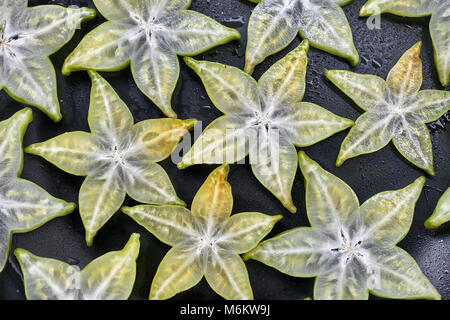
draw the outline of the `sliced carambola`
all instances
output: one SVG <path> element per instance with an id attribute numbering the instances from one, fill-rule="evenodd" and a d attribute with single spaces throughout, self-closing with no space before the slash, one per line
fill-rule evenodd
<path id="1" fill-rule="evenodd" d="M 127 194 L 135 200 L 143 203 L 184 205 L 183 201 L 178 198 L 168 176 L 162 167 L 156 163 L 169 157 L 183 135 L 195 124 L 195 120 L 159 119 L 150 119 L 134 124 L 134 119 L 128 108 L 109 84 L 94 71 L 89 71 L 92 81 L 91 99 L 88 117 L 91 133 L 78 131 L 63 134 L 45 142 L 34 144 L 26 148 L 27 152 L 41 156 L 63 170 L 74 175 L 87 176 L 80 189 L 79 198 L 80 212 L 86 232 L 86 241 L 90 246 L 99 229 L 119 210 Z"/>
<path id="2" fill-rule="evenodd" d="M 425 227 L 432 229 L 432 228 L 436 228 L 445 223 L 449 221 L 450 221 L 450 187 L 449 187 L 440 199 L 433 214 L 425 223 Z"/>
<path id="3" fill-rule="evenodd" d="M 165 0 L 137 1 L 119 0 L 115 1 L 101 0 L 94 0 L 95 5 L 101 13 L 108 21 L 86 35 L 74 52 L 67 58 L 63 67 L 63 73 L 67 75 L 74 71 L 90 69 L 100 71 L 117 71 L 130 66 L 135 81 L 140 90 L 158 106 L 164 114 L 170 117 L 177 117 L 171 106 L 171 98 L 178 80 L 180 69 L 177 55 L 187 56 L 196 55 L 211 48 L 240 38 L 240 33 L 236 30 L 225 27 L 207 16 L 187 9 L 190 4 L 191 0 Z"/>
<path id="4" fill-rule="evenodd" d="M 58 260 L 39 257 L 23 249 L 16 249 L 15 254 L 20 264 L 24 277 L 25 294 L 28 300 L 126 300 L 130 295 L 136 278 L 136 260 L 138 256 L 140 247 L 139 234 L 133 234 L 124 248 L 120 251 L 109 252 L 94 260 L 81 270 L 77 267 Z"/>
<path id="5" fill-rule="evenodd" d="M 384 13 L 389 13 L 402 16 L 411 17 L 416 17 L 431 16 L 430 25 L 429 27 L 435 52 L 434 53 L 435 62 L 438 72 L 440 81 L 443 87 L 450 84 L 450 4 L 448 0 L 384 0 L 369 0 L 361 9 L 360 16 L 377 15 Z"/>
<path id="6" fill-rule="evenodd" d="M 275 64 L 256 82 L 251 76 L 236 68 L 216 63 L 185 58 L 187 63 L 200 77 L 209 96 L 217 108 L 225 114 L 211 123 L 205 130 L 179 164 L 179 168 L 185 168 L 194 164 L 235 163 L 249 155 L 251 166 L 255 177 L 271 192 L 276 196 L 289 211 L 296 212 L 291 196 L 291 189 L 298 166 L 296 146 L 303 147 L 312 145 L 328 137 L 353 125 L 352 121 L 338 116 L 315 104 L 308 102 L 302 102 L 305 90 L 305 82 L 309 45 L 306 39 L 295 49 Z"/>
<path id="7" fill-rule="evenodd" d="M 392 140 L 398 151 L 409 161 L 416 166 L 423 169 L 431 175 L 434 175 L 432 144 L 430 134 L 425 124 L 437 120 L 450 109 L 450 92 L 435 90 L 420 90 L 422 83 L 422 62 L 420 58 L 421 41 L 406 52 L 388 74 L 386 81 L 374 75 L 363 75 L 343 70 L 337 70 L 325 71 L 326 77 L 348 96 L 361 108 L 366 112 L 357 120 L 355 125 L 343 142 L 337 161 L 338 166 L 348 159 L 360 155 L 374 152 L 384 147 Z"/>
<path id="8" fill-rule="evenodd" d="M 197 193 L 193 201 L 191 211 L 179 206 L 162 206 L 142 205 L 131 208 L 125 207 L 121 210 L 128 215 L 163 242 L 172 247 L 159 266 L 151 287 L 150 299 L 167 299 L 196 285 L 204 276 L 211 287 L 215 292 L 227 299 L 252 299 L 253 295 L 246 267 L 240 255 L 254 248 L 272 229 L 281 216 L 271 216 L 253 212 L 240 213 L 230 216 L 232 210 L 233 202 L 231 187 L 227 181 L 228 165 L 223 165 L 212 172 Z"/>
<path id="9" fill-rule="evenodd" d="M 57 121 L 61 120 L 59 100 L 57 96 L 57 85 L 54 68 L 50 60 L 49 56 L 57 51 L 71 39 L 81 22 L 95 17 L 97 11 L 87 8 L 66 8 L 55 5 L 43 5 L 27 8 L 27 0 L 0 0 L 0 90 L 5 89 L 8 94 L 18 101 L 38 108 L 49 116 L 52 120 Z"/>
<path id="10" fill-rule="evenodd" d="M 305 178 L 306 192 L 306 208 L 311 227 L 301 227 L 287 231 L 271 239 L 264 241 L 256 248 L 245 255 L 245 259 L 256 259 L 287 274 L 297 277 L 316 277 L 314 292 L 315 299 L 335 300 L 368 299 L 369 293 L 386 298 L 415 298 L 440 299 L 440 295 L 421 271 L 414 259 L 405 251 L 396 245 L 407 234 L 412 222 L 415 204 L 420 195 L 426 178 L 421 177 L 411 184 L 400 190 L 383 192 L 375 195 L 361 205 L 352 189 L 344 182 L 321 167 L 302 152 L 299 155 L 300 167 Z"/>
<path id="11" fill-rule="evenodd" d="M 340 6 L 347 4 L 352 0 L 337 1 L 333 0 L 255 0 L 251 2 L 259 2 L 251 15 L 248 27 L 248 38 L 245 71 L 251 74 L 257 64 L 261 63 L 265 58 L 281 50 L 290 44 L 298 33 L 305 39 L 309 40 L 312 46 L 349 60 L 354 67 L 359 62 L 359 56 L 353 42 L 352 32 L 346 17 Z"/>
<path id="12" fill-rule="evenodd" d="M 13 233 L 22 233 L 30 231 L 39 227 L 54 218 L 71 213 L 74 209 L 76 205 L 53 197 L 44 190 L 35 184 L 20 177 L 22 171 L 23 159 L 22 140 L 28 125 L 33 119 L 31 110 L 27 108 L 18 112 L 7 120 L 0 122 L 0 272 L 3 270 L 9 254 L 11 240 Z"/>

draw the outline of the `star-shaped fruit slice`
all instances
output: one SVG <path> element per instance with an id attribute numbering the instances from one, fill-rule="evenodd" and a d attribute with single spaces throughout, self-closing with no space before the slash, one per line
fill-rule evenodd
<path id="1" fill-rule="evenodd" d="M 69 41 L 82 21 L 93 18 L 96 14 L 95 10 L 87 8 L 66 8 L 55 5 L 44 5 L 27 8 L 27 0 L 0 0 L 0 90 L 4 89 L 13 98 L 18 101 L 38 108 L 45 113 L 55 122 L 61 120 L 59 100 L 57 96 L 57 85 L 54 67 L 48 57 L 57 51 Z"/>
<path id="2" fill-rule="evenodd" d="M 227 181 L 228 165 L 223 165 L 212 172 L 196 194 L 192 203 L 191 211 L 179 206 L 162 206 L 142 205 L 131 208 L 123 206 L 122 211 L 132 218 L 163 242 L 172 247 L 159 266 L 151 286 L 150 299 L 167 299 L 196 285 L 204 276 L 213 290 L 226 299 L 252 299 L 253 295 L 246 267 L 240 255 L 253 249 L 272 229 L 281 216 L 271 216 L 253 212 L 238 213 L 230 216 L 232 210 L 233 202 L 231 187 Z"/>
<path id="3" fill-rule="evenodd" d="M 436 228 L 445 223 L 449 221 L 450 221 L 450 186 L 440 199 L 437 205 L 435 210 L 432 215 L 425 223 L 425 227 L 430 228 L 428 229 Z"/>
<path id="4" fill-rule="evenodd" d="M 383 13 L 388 13 L 408 17 L 416 17 L 431 16 L 430 25 L 429 27 L 435 52 L 434 56 L 439 76 L 442 86 L 446 86 L 450 84 L 450 4 L 448 0 L 369 0 L 362 8 L 360 12 L 360 16 L 377 15 Z"/>
<path id="5" fill-rule="evenodd" d="M 51 219 L 71 213 L 74 209 L 76 205 L 53 197 L 40 187 L 29 181 L 19 178 L 21 174 L 23 162 L 22 139 L 28 125 L 33 119 L 31 110 L 27 108 L 18 112 L 7 120 L 0 122 L 0 272 L 2 271 L 9 255 L 10 245 L 13 233 L 25 233 L 40 227 Z"/>
<path id="6" fill-rule="evenodd" d="M 338 1 L 334 0 L 254 0 L 251 2 L 259 2 L 251 15 L 248 27 L 248 36 L 245 71 L 251 74 L 257 64 L 261 63 L 266 57 L 280 51 L 291 43 L 298 33 L 305 39 L 309 40 L 312 46 L 349 60 L 353 66 L 357 65 L 359 56 L 353 42 L 352 32 L 341 6 L 351 2 L 351 0 Z"/>
<path id="7" fill-rule="evenodd" d="M 434 175 L 432 144 L 430 134 L 425 124 L 437 120 L 450 109 L 450 91 L 428 90 L 419 91 L 422 84 L 422 62 L 420 58 L 421 41 L 406 52 L 391 70 L 386 81 L 374 75 L 363 75 L 343 70 L 325 71 L 326 77 L 348 96 L 361 108 L 366 112 L 357 120 L 355 125 L 343 142 L 337 161 L 338 166 L 348 159 L 360 155 L 374 152 L 384 147 L 392 140 L 396 148 L 405 158 L 416 166 L 423 169 L 431 175 Z"/>
<path id="8" fill-rule="evenodd" d="M 186 56 L 199 54 L 211 48 L 241 37 L 237 30 L 228 28 L 202 14 L 187 9 L 192 1 L 188 0 L 165 0 L 135 1 L 119 0 L 115 1 L 99 0 L 94 0 L 95 5 L 101 13 L 108 21 L 92 31 L 85 37 L 71 55 L 67 58 L 63 67 L 63 74 L 69 75 L 73 71 L 90 69 L 100 71 L 117 71 L 130 66 L 135 81 L 140 90 L 160 108 L 163 113 L 169 117 L 177 117 L 171 106 L 171 98 L 176 86 L 179 76 L 180 69 L 177 55 Z"/>
<path id="9" fill-rule="evenodd" d="M 138 256 L 140 247 L 139 234 L 133 234 L 124 248 L 120 251 L 109 252 L 94 260 L 81 270 L 77 267 L 58 260 L 39 257 L 23 249 L 16 249 L 15 254 L 20 264 L 24 277 L 25 294 L 28 300 L 126 300 L 130 295 L 136 278 L 136 260 Z"/>
<path id="10" fill-rule="evenodd" d="M 86 176 L 79 193 L 79 209 L 86 231 L 86 242 L 91 245 L 94 237 L 98 231 L 122 205 L 126 194 L 137 201 L 145 203 L 184 205 L 183 201 L 178 198 L 168 176 L 162 167 L 156 163 L 169 157 L 183 135 L 195 124 L 195 120 L 159 119 L 146 120 L 135 124 L 131 112 L 110 85 L 94 71 L 88 71 L 92 81 L 91 99 L 88 118 L 91 133 L 79 131 L 66 133 L 42 143 L 34 144 L 26 148 L 26 152 L 41 156 L 61 169 L 73 175 Z"/>
<path id="11" fill-rule="evenodd" d="M 400 190 L 383 192 L 375 195 L 361 205 L 352 189 L 340 179 L 326 171 L 300 151 L 299 157 L 300 167 L 305 178 L 306 194 L 306 208 L 311 227 L 301 227 L 287 231 L 271 239 L 262 242 L 257 248 L 246 254 L 245 259 L 256 259 L 289 275 L 297 277 L 317 277 L 314 286 L 314 297 L 319 300 L 358 299 L 367 299 L 370 293 L 381 297 L 392 298 L 415 298 L 440 299 L 440 295 L 421 271 L 414 259 L 405 251 L 396 245 L 407 234 L 412 222 L 415 204 L 420 195 L 425 181 L 424 177 L 418 178 L 414 183 Z"/>
<path id="12" fill-rule="evenodd" d="M 243 159 L 248 155 L 253 172 L 258 180 L 281 201 L 284 206 L 291 212 L 297 211 L 291 200 L 291 189 L 298 165 L 296 146 L 303 147 L 312 145 L 328 137 L 353 125 L 352 121 L 338 116 L 315 104 L 301 101 L 304 94 L 307 63 L 308 42 L 306 39 L 294 50 L 271 67 L 257 82 L 246 73 L 236 68 L 216 63 L 185 58 L 186 62 L 201 78 L 209 96 L 217 108 L 225 114 L 210 124 L 177 166 L 182 169 L 195 164 L 235 163 Z"/>

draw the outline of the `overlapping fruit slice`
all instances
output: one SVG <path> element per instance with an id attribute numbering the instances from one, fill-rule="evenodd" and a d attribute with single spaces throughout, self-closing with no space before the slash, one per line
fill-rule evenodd
<path id="1" fill-rule="evenodd" d="M 139 234 L 133 234 L 124 248 L 120 251 L 110 252 L 94 260 L 81 270 L 77 267 L 58 260 L 38 257 L 23 249 L 16 249 L 15 254 L 20 264 L 24 277 L 25 294 L 28 300 L 126 300 L 131 295 L 136 275 L 136 260 L 138 256 L 140 247 Z"/>
<path id="2" fill-rule="evenodd" d="M 442 86 L 446 86 L 450 84 L 450 4 L 448 0 L 369 0 L 362 8 L 360 12 L 360 16 L 377 15 L 383 13 L 389 13 L 402 16 L 411 17 L 416 17 L 431 16 L 430 25 L 429 27 L 435 52 L 435 61 Z"/>
<path id="3" fill-rule="evenodd" d="M 133 76 L 140 90 L 158 106 L 164 114 L 170 117 L 177 117 L 171 106 L 171 98 L 179 77 L 179 63 L 177 55 L 196 55 L 218 45 L 240 38 L 240 33 L 236 30 L 225 27 L 207 16 L 187 9 L 190 4 L 191 0 L 168 0 L 134 1 L 118 0 L 114 1 L 94 0 L 96 7 L 108 21 L 89 33 L 71 55 L 67 59 L 63 68 L 63 73 L 67 75 L 73 71 L 89 69 L 100 71 L 115 71 L 123 69 L 131 65 Z"/>
<path id="4" fill-rule="evenodd" d="M 345 15 L 340 6 L 347 4 L 352 0 L 335 1 L 337 0 L 251 0 L 253 2 L 259 2 L 253 11 L 249 21 L 245 71 L 251 74 L 257 64 L 261 63 L 265 58 L 281 50 L 291 43 L 298 33 L 305 39 L 309 40 L 312 46 L 349 60 L 353 66 L 357 65 L 359 56 L 353 42 L 352 32 Z"/>
<path id="5" fill-rule="evenodd" d="M 359 106 L 366 111 L 358 120 L 342 144 L 337 163 L 338 167 L 348 159 L 363 154 L 374 152 L 384 147 L 392 140 L 396 148 L 408 161 L 434 175 L 432 144 L 430 134 L 425 124 L 437 120 L 445 113 L 450 110 L 450 91 L 428 90 L 419 91 L 422 84 L 422 62 L 420 58 L 421 41 L 406 52 L 391 70 L 386 81 L 376 76 L 370 75 L 363 75 L 343 70 L 325 71 L 326 77 L 330 80 Z"/>
<path id="6" fill-rule="evenodd" d="M 150 299 L 167 299 L 196 285 L 204 276 L 211 287 L 215 292 L 227 299 L 252 299 L 253 295 L 245 265 L 239 254 L 247 252 L 255 247 L 272 229 L 281 216 L 270 216 L 254 212 L 241 213 L 230 216 L 232 210 L 233 202 L 231 187 L 227 181 L 228 165 L 223 165 L 211 173 L 194 198 L 191 211 L 179 206 L 160 206 L 142 205 L 131 208 L 125 207 L 121 210 L 128 215 L 163 242 L 173 247 L 167 254 L 159 266 L 151 287 Z"/>
<path id="7" fill-rule="evenodd" d="M 66 8 L 54 5 L 46 5 L 27 8 L 27 0 L 0 0 L 0 90 L 4 88 L 10 96 L 20 102 L 37 107 L 55 121 L 59 121 L 61 117 L 59 101 L 57 95 L 57 86 L 54 68 L 48 57 L 59 49 L 71 39 L 76 29 L 82 21 L 93 18 L 96 14 L 95 10 L 87 8 Z"/>
<path id="8" fill-rule="evenodd" d="M 449 221 L 450 221 L 450 186 L 440 199 L 435 210 L 432 215 L 425 223 L 425 227 L 432 229 L 432 228 L 436 228 L 445 223 Z"/>
<path id="9" fill-rule="evenodd" d="M 27 108 L 18 112 L 7 120 L 0 122 L 0 272 L 3 270 L 9 254 L 11 239 L 13 233 L 22 233 L 27 232 L 39 227 L 53 218 L 65 215 L 70 213 L 74 210 L 75 205 L 53 197 L 32 182 L 19 178 L 22 171 L 23 158 L 22 143 L 23 136 L 29 123 L 32 121 L 32 114 L 31 109 Z"/>
<path id="10" fill-rule="evenodd" d="M 169 178 L 163 168 L 156 163 L 169 157 L 183 135 L 195 124 L 195 120 L 159 119 L 151 119 L 134 124 L 133 117 L 128 108 L 109 84 L 94 71 L 89 71 L 92 82 L 91 99 L 88 118 L 91 133 L 81 131 L 66 133 L 42 143 L 34 144 L 26 148 L 26 152 L 41 156 L 61 169 L 74 175 L 87 176 L 81 187 L 79 195 L 79 209 L 86 231 L 86 242 L 91 245 L 94 237 L 98 231 L 122 205 L 126 194 L 138 201 L 144 203 L 184 205 L 183 201 L 178 198 Z"/>
<path id="11" fill-rule="evenodd" d="M 225 114 L 210 124 L 195 143 L 179 164 L 179 168 L 184 168 L 194 164 L 233 163 L 242 160 L 249 154 L 253 172 L 259 181 L 278 198 L 291 213 L 297 211 L 291 200 L 291 189 L 298 165 L 295 146 L 309 146 L 353 125 L 352 121 L 339 117 L 319 106 L 308 102 L 301 102 L 305 89 L 305 81 L 307 62 L 308 43 L 306 39 L 294 50 L 271 67 L 257 82 L 246 73 L 236 68 L 216 63 L 185 58 L 187 64 L 199 75 L 205 86 L 209 96 L 217 108 Z"/>
<path id="12" fill-rule="evenodd" d="M 383 192 L 372 197 L 360 206 L 354 191 L 344 182 L 321 167 L 300 151 L 299 155 L 300 167 L 305 178 L 306 192 L 306 206 L 308 217 L 312 227 L 305 227 L 293 229 L 261 243 L 257 248 L 246 254 L 244 258 L 258 260 L 287 274 L 298 277 L 317 277 L 314 288 L 315 299 L 367 299 L 370 292 L 377 296 L 393 298 L 417 298 L 440 299 L 440 295 L 422 272 L 412 257 L 396 245 L 407 233 L 412 223 L 415 204 L 419 197 L 425 181 L 423 176 L 410 185 L 400 190 Z"/>

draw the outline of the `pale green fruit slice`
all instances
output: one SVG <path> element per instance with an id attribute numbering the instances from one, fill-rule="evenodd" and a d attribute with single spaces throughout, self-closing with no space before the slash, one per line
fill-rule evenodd
<path id="1" fill-rule="evenodd" d="M 183 169 L 192 165 L 202 163 L 206 164 L 233 163 L 240 161 L 247 156 L 249 152 L 247 132 L 248 127 L 242 127 L 242 119 L 233 115 L 227 115 L 218 118 L 208 125 L 189 151 L 183 157 L 182 161 L 178 165 L 178 169 Z"/>
<path id="2" fill-rule="evenodd" d="M 447 0 L 397 0 L 393 1 L 389 0 L 369 0 L 361 9 L 360 16 L 377 15 L 383 13 L 389 13 L 402 16 L 413 17 L 421 17 L 431 15 L 430 28 L 431 37 L 433 42 L 435 62 L 438 72 L 440 81 L 443 87 L 450 84 L 450 38 L 449 34 L 450 26 L 450 8 Z"/>
<path id="3" fill-rule="evenodd" d="M 195 120 L 153 119 L 134 124 L 133 117 L 128 108 L 109 84 L 94 71 L 88 71 L 92 80 L 91 100 L 89 110 L 88 121 L 91 132 L 76 132 L 66 133 L 45 142 L 34 144 L 26 148 L 27 152 L 41 156 L 61 169 L 74 175 L 87 176 L 79 192 L 80 214 L 86 230 L 86 242 L 91 245 L 96 234 L 121 206 L 127 194 L 134 199 L 143 203 L 185 205 L 178 197 L 167 174 L 156 162 L 163 160 L 169 157 L 182 137 L 195 124 Z"/>
<path id="4" fill-rule="evenodd" d="M 233 300 L 253 300 L 253 294 L 250 283 L 247 270 L 245 264 L 240 256 L 235 253 L 228 250 L 217 249 L 210 251 L 210 262 L 206 264 L 205 273 L 205 277 L 208 283 L 214 291 L 220 295 Z"/>
<path id="5" fill-rule="evenodd" d="M 195 248 L 189 250 L 186 248 L 180 247 L 172 247 L 161 262 L 158 268 L 152 283 L 149 298 L 151 300 L 166 300 L 181 292 L 188 290 L 198 284 L 203 277 L 203 266 L 200 258 L 197 253 Z"/>
<path id="6" fill-rule="evenodd" d="M 48 57 L 57 51 L 70 40 L 81 22 L 93 18 L 96 14 L 95 10 L 87 8 L 74 9 L 53 5 L 46 5 L 27 8 L 27 1 L 16 1 L 0 0 L 0 90 L 4 89 L 13 98 L 19 102 L 34 106 L 46 113 L 55 123 L 61 119 L 59 100 L 57 96 L 57 86 L 54 68 Z"/>
<path id="7" fill-rule="evenodd" d="M 54 218 L 71 213 L 74 209 L 76 205 L 53 197 L 40 187 L 29 181 L 19 178 L 21 174 L 23 162 L 22 139 L 28 125 L 32 120 L 32 114 L 31 109 L 27 108 L 18 112 L 9 119 L 0 122 L 0 272 L 3 270 L 9 254 L 11 240 L 14 233 L 22 233 L 30 231 L 39 227 Z"/>
<path id="8" fill-rule="evenodd" d="M 234 67 L 206 61 L 197 61 L 191 58 L 186 59 L 187 63 L 200 77 L 211 99 L 218 109 L 226 114 L 211 123 L 178 165 L 181 169 L 192 165 L 205 163 L 210 164 L 234 163 L 243 159 L 249 154 L 253 172 L 265 187 L 278 198 L 290 212 L 297 211 L 291 199 L 291 189 L 297 166 L 295 146 L 309 146 L 353 125 L 352 121 L 338 116 L 312 103 L 300 102 L 304 94 L 307 63 L 308 43 L 306 39 L 295 49 L 271 67 L 258 82 L 244 72 Z"/>
<path id="9" fill-rule="evenodd" d="M 348 159 L 360 155 L 374 152 L 384 147 L 392 140 L 400 153 L 410 162 L 434 176 L 432 146 L 430 134 L 425 124 L 436 120 L 450 110 L 450 93 L 446 91 L 432 90 L 419 91 L 422 84 L 422 62 L 420 58 L 421 41 L 406 52 L 392 69 L 387 77 L 386 82 L 377 76 L 360 75 L 342 70 L 325 71 L 326 77 L 361 107 L 366 112 L 357 120 L 355 125 L 343 142 L 337 161 L 338 166 Z"/>
<path id="10" fill-rule="evenodd" d="M 446 1 L 442 0 L 432 16 L 430 22 L 430 32 L 434 47 L 434 59 L 442 86 L 448 86 L 450 83 L 450 13 L 450 7 Z"/>
<path id="11" fill-rule="evenodd" d="M 174 246 L 180 243 L 187 242 L 198 235 L 194 219 L 189 210 L 183 207 L 177 206 L 158 206 L 146 205 L 132 208 L 124 207 L 121 210 L 135 220 L 139 224 L 145 228 L 161 241 L 169 245 Z"/>
<path id="12" fill-rule="evenodd" d="M 227 181 L 228 165 L 222 165 L 212 172 L 198 191 L 193 201 L 191 211 L 179 206 L 162 206 L 142 205 L 131 208 L 123 206 L 122 211 L 154 235 L 161 241 L 173 247 L 169 251 L 160 264 L 151 286 L 150 299 L 169 299 L 178 293 L 189 289 L 196 285 L 204 276 L 214 291 L 226 299 L 253 299 L 253 295 L 245 265 L 239 254 L 244 253 L 254 248 L 272 229 L 281 216 L 270 216 L 259 213 L 248 212 L 231 215 L 233 202 L 231 187 Z"/>
<path id="13" fill-rule="evenodd" d="M 385 99 L 388 90 L 386 82 L 378 76 L 372 75 L 365 75 L 343 70 L 325 70 L 325 74 L 329 80 L 331 80 L 340 90 L 344 92 L 362 109 L 366 111 L 387 108 L 387 103 Z"/>
<path id="14" fill-rule="evenodd" d="M 447 189 L 447 190 L 442 196 L 439 201 L 433 214 L 425 223 L 425 227 L 432 229 L 432 228 L 436 228 L 445 223 L 449 221 L 450 221 L 450 188 Z"/>
<path id="15" fill-rule="evenodd" d="M 15 254 L 20 264 L 24 277 L 25 292 L 28 300 L 126 300 L 130 295 L 136 278 L 136 260 L 138 256 L 140 247 L 139 234 L 133 234 L 124 248 L 120 251 L 109 252 L 94 260 L 82 270 L 66 263 L 53 259 L 38 257 L 23 249 L 16 249 Z"/>
<path id="16" fill-rule="evenodd" d="M 372 269 L 379 273 L 378 280 L 368 281 L 368 288 L 374 294 L 380 297 L 402 299 L 427 299 L 440 300 L 441 298 L 439 293 L 422 273 L 419 267 L 413 258 L 405 251 L 398 247 L 374 250 L 371 253 L 370 261 L 373 265 Z"/>
<path id="17" fill-rule="evenodd" d="M 441 0 L 437 0 L 382 0 L 370 0 L 360 9 L 360 15 L 363 16 L 378 14 L 385 12 L 393 14 L 398 14 L 400 13 L 405 16 L 412 17 L 418 17 L 430 15 L 433 12 L 435 4 Z"/>
<path id="18" fill-rule="evenodd" d="M 239 69 L 234 67 L 228 66 L 218 63 L 214 63 L 206 61 L 200 61 L 190 58 L 184 58 L 186 64 L 198 74 L 202 81 L 209 96 L 216 107 L 222 112 L 226 114 L 232 113 L 238 115 L 247 116 L 261 110 L 260 97 L 258 93 L 256 81 L 250 76 Z"/>
<path id="19" fill-rule="evenodd" d="M 347 59 L 354 65 L 358 63 L 359 57 L 353 42 L 352 33 L 344 13 L 340 6 L 348 3 L 351 1 L 311 0 L 261 0 L 253 11 L 249 21 L 245 71 L 251 74 L 256 66 L 267 57 L 283 49 L 294 39 L 298 32 L 304 38 L 309 40 L 312 46 Z"/>
<path id="20" fill-rule="evenodd" d="M 261 128 L 258 141 L 259 145 L 258 150 L 250 152 L 250 161 L 252 170 L 255 176 L 261 184 L 280 200 L 284 207 L 292 213 L 295 213 L 297 209 L 294 205 L 292 200 L 291 191 L 298 165 L 297 161 L 296 150 L 293 144 L 289 140 L 272 135 Z"/>
<path id="21" fill-rule="evenodd" d="M 205 232 L 209 234 L 218 226 L 222 225 L 229 218 L 232 211 L 233 201 L 231 187 L 227 180 L 229 169 L 228 165 L 225 165 L 218 168 L 211 173 L 196 194 L 192 202 L 191 210 L 194 217 L 203 227 Z"/>
<path id="22" fill-rule="evenodd" d="M 225 27 L 207 16 L 187 9 L 191 2 L 187 0 L 165 1 L 128 1 L 120 0 L 114 1 L 96 0 L 95 4 L 101 13 L 109 20 L 86 35 L 78 46 L 65 61 L 63 68 L 63 74 L 68 75 L 72 72 L 81 70 L 116 71 L 121 70 L 131 65 L 131 70 L 136 83 L 140 90 L 159 107 L 164 114 L 173 118 L 177 117 L 171 106 L 171 99 L 179 77 L 180 68 L 177 55 L 197 55 L 211 48 L 240 38 L 240 33 L 236 30 Z"/>
<path id="23" fill-rule="evenodd" d="M 255 259 L 277 269 L 282 272 L 295 277 L 317 277 L 314 288 L 314 298 L 322 300 L 341 300 L 368 299 L 369 293 L 388 298 L 412 298 L 441 299 L 439 294 L 410 255 L 395 245 L 407 234 L 411 225 L 416 202 L 420 195 L 426 179 L 422 176 L 410 185 L 400 190 L 383 192 L 372 197 L 360 206 L 357 198 L 352 189 L 344 182 L 322 168 L 303 152 L 299 152 L 300 167 L 305 178 L 306 192 L 306 207 L 311 227 L 296 228 L 285 232 L 271 239 L 263 241 L 253 250 L 245 254 L 244 259 Z"/>

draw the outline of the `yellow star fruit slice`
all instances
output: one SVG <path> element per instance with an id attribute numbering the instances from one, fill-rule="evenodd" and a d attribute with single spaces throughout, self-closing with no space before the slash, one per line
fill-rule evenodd
<path id="1" fill-rule="evenodd" d="M 305 90 L 305 82 L 309 45 L 306 39 L 295 49 L 271 67 L 257 82 L 250 76 L 239 69 L 221 64 L 187 58 L 186 62 L 200 77 L 214 105 L 225 115 L 217 119 L 207 127 L 188 153 L 183 158 L 177 167 L 182 168 L 197 164 L 234 163 L 244 159 L 248 154 L 255 177 L 271 192 L 276 196 L 289 211 L 296 212 L 291 196 L 291 189 L 298 165 L 295 146 L 304 147 L 312 145 L 328 137 L 353 125 L 352 121 L 338 116 L 315 104 L 302 101 Z"/>
<path id="2" fill-rule="evenodd" d="M 0 272 L 2 271 L 6 263 L 9 253 L 13 233 L 23 233 L 31 231 L 39 227 L 54 218 L 71 213 L 74 209 L 76 205 L 53 197 L 44 190 L 32 182 L 20 178 L 23 162 L 22 140 L 28 125 L 33 119 L 31 110 L 27 108 L 18 112 L 9 119 L 0 122 Z"/>
<path id="3" fill-rule="evenodd" d="M 283 49 L 291 43 L 298 33 L 305 39 L 309 40 L 312 46 L 349 60 L 353 66 L 357 65 L 359 56 L 353 42 L 352 32 L 345 15 L 340 6 L 349 3 L 350 1 L 316 0 L 260 0 L 262 1 L 251 1 L 259 3 L 253 11 L 249 21 L 245 71 L 251 74 L 257 64 L 261 63 L 265 58 Z"/>
<path id="4" fill-rule="evenodd" d="M 163 113 L 169 117 L 177 118 L 171 106 L 171 98 L 176 86 L 179 76 L 180 69 L 177 55 L 185 56 L 196 55 L 222 44 L 241 37 L 237 30 L 225 27 L 207 16 L 187 9 L 192 1 L 186 0 L 118 1 L 94 0 L 95 5 L 108 21 L 86 35 L 79 45 L 66 60 L 63 69 L 63 74 L 69 75 L 73 71 L 90 69 L 100 71 L 118 71 L 130 66 L 135 81 L 140 90 L 160 108 Z"/>
<path id="5" fill-rule="evenodd" d="M 438 72 L 440 81 L 443 87 L 450 84 L 450 5 L 448 0 L 369 0 L 362 8 L 360 12 L 360 16 L 377 15 L 383 13 L 389 13 L 402 16 L 411 17 L 416 17 L 431 16 L 430 25 L 429 27 L 434 48 L 434 53 L 435 62 Z"/>
<path id="6" fill-rule="evenodd" d="M 119 210 L 127 194 L 135 200 L 143 203 L 184 205 L 183 201 L 178 198 L 170 180 L 163 168 L 156 163 L 169 157 L 181 138 L 195 124 L 195 120 L 159 119 L 151 119 L 134 124 L 134 119 L 128 108 L 109 84 L 94 71 L 89 71 L 92 82 L 91 99 L 88 117 L 88 121 L 91 132 L 72 132 L 63 134 L 45 142 L 34 144 L 26 148 L 26 152 L 41 156 L 61 169 L 74 175 L 87 176 L 81 187 L 79 195 L 80 212 L 86 231 L 86 241 L 90 245 L 99 229 Z"/>
<path id="7" fill-rule="evenodd" d="M 306 208 L 311 227 L 300 227 L 285 232 L 271 239 L 264 241 L 243 257 L 247 259 L 255 259 L 282 272 L 295 277 L 316 277 L 314 288 L 314 298 L 321 300 L 340 300 L 367 299 L 370 293 L 378 296 L 390 298 L 415 298 L 440 299 L 440 295 L 422 272 L 412 257 L 405 251 L 395 245 L 407 234 L 412 222 L 415 204 L 420 195 L 425 181 L 424 177 L 419 178 L 409 186 L 399 190 L 383 192 L 375 195 L 361 205 L 352 189 L 344 182 L 322 168 L 303 152 L 299 152 L 300 167 L 305 178 L 306 194 Z"/>
<path id="8" fill-rule="evenodd" d="M 55 72 L 49 56 L 57 51 L 67 43 L 73 36 L 80 23 L 96 16 L 95 10 L 87 8 L 66 8 L 55 5 L 44 5 L 27 8 L 27 0 L 0 0 L 0 90 L 4 89 L 11 97 L 18 101 L 38 108 L 45 113 L 55 122 L 61 120 L 59 100 L 57 96 L 57 86 Z"/>
<path id="9" fill-rule="evenodd" d="M 28 300 L 126 300 L 131 295 L 136 275 L 136 260 L 138 256 L 140 247 L 139 234 L 133 234 L 124 248 L 120 251 L 109 252 L 94 260 L 81 270 L 77 267 L 58 260 L 39 257 L 23 249 L 16 249 L 15 254 L 20 264 L 24 277 L 25 294 Z"/>
<path id="10" fill-rule="evenodd" d="M 252 299 L 253 295 L 246 267 L 240 255 L 254 248 L 272 229 L 281 216 L 271 216 L 253 212 L 240 213 L 231 215 L 233 203 L 231 187 L 227 181 L 228 165 L 223 165 L 211 173 L 199 190 L 193 200 L 191 210 L 178 206 L 162 206 L 142 205 L 131 208 L 123 206 L 122 211 L 132 218 L 163 242 L 172 247 L 161 262 L 151 286 L 150 299 L 167 299 L 194 286 L 204 277 L 215 292 L 226 299 Z"/>
<path id="11" fill-rule="evenodd" d="M 370 75 L 363 75 L 343 70 L 325 70 L 326 77 L 366 112 L 357 120 L 355 125 L 343 142 L 337 161 L 338 166 L 348 159 L 364 154 L 372 153 L 384 147 L 392 140 L 399 152 L 409 161 L 416 166 L 425 170 L 429 175 L 434 175 L 432 146 L 430 134 L 425 124 L 436 120 L 450 110 L 450 92 L 435 90 L 420 90 L 422 83 L 422 62 L 420 58 L 421 41 L 406 52 L 388 74 L 386 81 L 376 76 Z"/>

